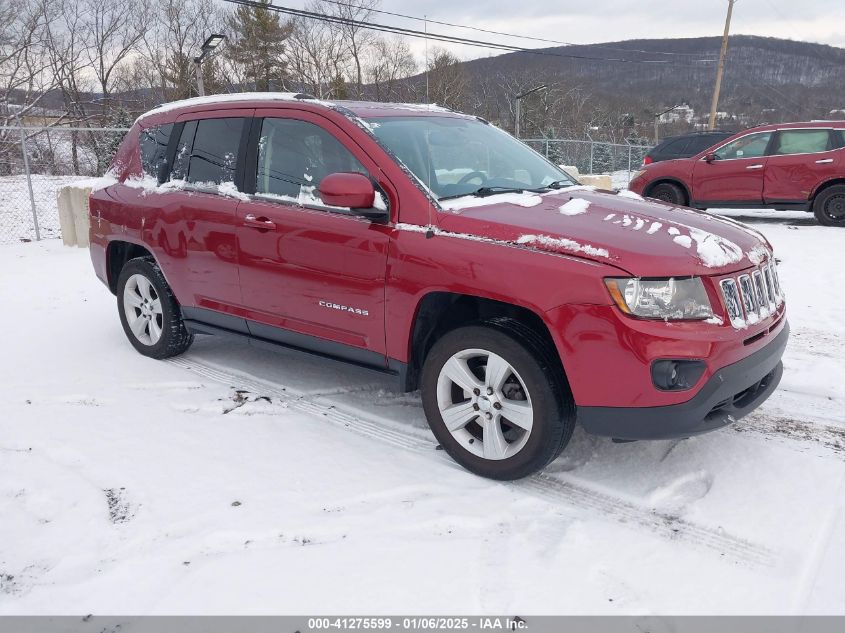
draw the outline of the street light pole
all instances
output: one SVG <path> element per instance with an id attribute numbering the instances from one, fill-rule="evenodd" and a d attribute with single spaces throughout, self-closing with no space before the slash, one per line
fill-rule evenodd
<path id="1" fill-rule="evenodd" d="M 680 107 L 680 104 L 678 104 L 661 112 L 654 114 L 654 143 L 656 146 L 659 142 L 659 120 L 662 115 L 671 112 Z"/>
<path id="2" fill-rule="evenodd" d="M 515 97 L 515 120 L 514 131 L 516 139 L 520 137 L 521 104 L 521 100 L 525 97 L 531 94 L 549 88 L 544 84 L 518 94 Z"/>
<path id="3" fill-rule="evenodd" d="M 201 58 L 197 56 L 194 60 L 196 72 L 196 77 L 198 93 L 199 96 L 205 96 L 204 82 L 203 79 L 201 67 Z"/>
<path id="4" fill-rule="evenodd" d="M 199 96 L 205 96 L 204 82 L 201 65 L 203 60 L 207 55 L 221 44 L 227 37 L 221 34 L 211 34 L 201 46 L 201 53 L 193 59 L 196 67 L 196 75 L 197 87 Z"/>

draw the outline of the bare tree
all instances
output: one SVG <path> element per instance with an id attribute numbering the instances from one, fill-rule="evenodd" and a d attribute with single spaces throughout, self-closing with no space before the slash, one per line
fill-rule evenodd
<path id="1" fill-rule="evenodd" d="M 138 47 L 148 29 L 149 13 L 149 4 L 144 0 L 78 0 L 74 3 L 77 15 L 82 15 L 83 36 L 85 41 L 84 53 L 98 83 L 98 87 L 103 99 L 105 110 L 110 107 L 109 102 L 117 70 Z"/>
<path id="2" fill-rule="evenodd" d="M 24 117 L 35 112 L 44 95 L 54 84 L 45 42 L 43 19 L 40 5 L 32 0 L 7 0 L 0 8 L 0 123 L 8 125 L 18 118 Z M 7 173 L 10 169 L 9 158 L 14 150 L 16 139 L 11 131 L 0 131 L 0 168 Z"/>
<path id="3" fill-rule="evenodd" d="M 348 74 L 352 81 L 354 96 L 360 99 L 363 95 L 366 58 L 373 50 L 378 40 L 375 32 L 360 25 L 362 21 L 369 21 L 373 15 L 373 10 L 379 6 L 379 0 L 346 0 L 342 3 L 328 3 L 320 0 L 315 6 L 316 11 L 337 17 L 341 20 L 335 27 L 338 31 L 348 56 L 347 62 L 350 67 Z"/>
<path id="4" fill-rule="evenodd" d="M 366 68 L 365 76 L 370 85 L 375 101 L 401 101 L 411 97 L 411 84 L 407 81 L 402 81 L 413 75 L 417 70 L 417 63 L 406 41 L 398 37 L 378 38 L 373 42 L 371 60 Z"/>
<path id="5" fill-rule="evenodd" d="M 429 61 L 427 70 L 429 90 L 429 100 L 443 106 L 460 109 L 468 102 L 470 87 L 469 77 L 459 58 L 452 53 L 442 48 L 435 48 L 429 52 Z"/>
<path id="6" fill-rule="evenodd" d="M 291 81 L 296 85 L 320 98 L 336 97 L 339 85 L 338 78 L 342 78 L 344 67 L 347 57 L 348 46 L 344 43 L 341 31 L 336 25 L 324 21 L 298 17 L 292 21 L 292 29 L 288 42 L 288 59 Z M 308 6 L 309 10 L 320 12 L 320 4 L 316 3 Z"/>
<path id="7" fill-rule="evenodd" d="M 200 51 L 200 47 L 207 36 L 222 29 L 222 16 L 212 0 L 156 0 L 153 13 L 156 22 L 143 38 L 144 57 L 155 69 L 155 73 L 144 73 L 157 78 L 158 85 L 154 89 L 160 102 L 196 96 L 196 77 L 193 59 Z M 215 92 L 223 89 L 223 84 L 215 70 L 215 56 L 203 62 L 206 92 Z"/>

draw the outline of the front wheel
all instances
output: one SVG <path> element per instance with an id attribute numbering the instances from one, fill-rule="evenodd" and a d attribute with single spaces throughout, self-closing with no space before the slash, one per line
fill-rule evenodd
<path id="1" fill-rule="evenodd" d="M 832 226 L 845 227 L 845 185 L 835 185 L 823 190 L 814 200 L 813 207 L 814 214 L 821 225 L 828 226 Z"/>
<path id="2" fill-rule="evenodd" d="M 187 329 L 182 318 L 181 310 L 158 265 L 150 258 L 137 258 L 129 261 L 121 271 L 117 285 L 117 301 L 120 320 L 127 337 L 136 350 L 146 356 L 157 359 L 163 359 L 181 354 L 189 348 L 193 341 L 193 336 Z"/>
<path id="3" fill-rule="evenodd" d="M 676 205 L 682 205 L 686 203 L 686 197 L 683 190 L 677 185 L 665 182 L 655 185 L 649 192 L 648 197 L 652 198 Z"/>
<path id="4" fill-rule="evenodd" d="M 438 441 L 453 459 L 475 474 L 499 480 L 513 480 L 529 475 L 543 468 L 558 455 L 569 440 L 574 426 L 574 416 L 570 398 L 554 377 L 557 373 L 539 349 L 515 330 L 482 325 L 463 327 L 449 332 L 434 344 L 425 361 L 421 379 L 422 400 L 429 424 Z"/>

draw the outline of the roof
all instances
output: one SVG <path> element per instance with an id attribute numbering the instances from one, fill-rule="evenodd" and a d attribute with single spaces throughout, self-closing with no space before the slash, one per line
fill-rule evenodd
<path id="1" fill-rule="evenodd" d="M 399 103 L 336 100 L 332 101 L 321 100 L 304 93 L 282 92 L 245 92 L 203 96 L 165 103 L 141 115 L 138 120 L 144 119 L 173 111 L 182 110 L 189 111 L 200 106 L 212 106 L 220 104 L 237 104 L 258 106 L 273 103 L 296 103 L 320 106 L 335 110 L 345 109 L 362 118 L 386 116 L 395 116 L 431 113 L 448 114 L 455 116 L 466 116 L 435 104 Z"/>
<path id="2" fill-rule="evenodd" d="M 816 120 L 807 122 L 792 122 L 769 124 L 754 127 L 742 132 L 752 131 L 764 131 L 780 129 L 811 128 L 845 128 L 845 120 L 833 121 L 820 121 Z"/>

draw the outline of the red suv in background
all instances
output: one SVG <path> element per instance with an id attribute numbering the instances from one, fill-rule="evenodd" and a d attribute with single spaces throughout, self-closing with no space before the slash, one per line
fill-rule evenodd
<path id="1" fill-rule="evenodd" d="M 746 130 L 690 158 L 666 161 L 645 166 L 636 173 L 630 184 L 631 191 L 674 204 L 700 208 L 769 208 L 813 211 L 820 223 L 829 226 L 845 226 L 845 121 L 769 125 Z"/>
<path id="2" fill-rule="evenodd" d="M 91 256 L 96 274 L 117 297 L 118 314 L 129 341 L 143 355 L 161 359 L 186 352 L 196 334 L 229 335 L 263 346 L 281 345 L 342 359 L 395 375 L 402 391 L 420 390 L 426 415 L 436 439 L 455 460 L 477 474 L 500 479 L 519 478 L 546 466 L 566 446 L 577 420 L 588 432 L 626 440 L 691 436 L 721 427 L 757 408 L 778 385 L 788 333 L 784 299 L 770 245 L 757 232 L 729 220 L 644 199 L 629 192 L 618 195 L 581 186 L 536 152 L 482 119 L 431 106 L 349 102 L 328 103 L 303 95 L 264 93 L 201 98 L 167 105 L 141 117 L 127 135 L 113 162 L 114 181 L 90 194 Z"/>

